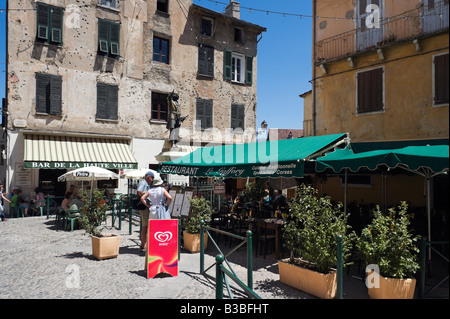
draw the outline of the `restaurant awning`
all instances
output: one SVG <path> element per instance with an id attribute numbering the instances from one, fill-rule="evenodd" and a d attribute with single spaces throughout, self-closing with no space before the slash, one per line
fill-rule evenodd
<path id="1" fill-rule="evenodd" d="M 344 169 L 348 169 L 353 172 L 357 172 L 360 168 L 366 168 L 370 170 L 374 170 L 379 166 L 385 166 L 389 168 L 394 168 L 399 167 L 407 170 L 417 172 L 419 175 L 421 170 L 431 170 L 431 173 L 438 174 L 449 170 L 449 145 L 430 145 L 426 146 L 409 146 L 397 149 L 383 149 L 356 153 L 348 148 L 342 149 L 337 149 L 335 152 L 329 153 L 325 156 L 317 159 L 316 164 L 316 171 L 321 172 L 330 167 L 334 172 L 339 173 Z"/>
<path id="2" fill-rule="evenodd" d="M 110 169 L 136 169 L 138 164 L 130 149 L 128 140 L 119 138 L 109 137 L 77 136 L 43 135 L 45 134 L 24 134 L 24 164 L 25 168 L 49 169 L 74 169 L 89 166 L 95 166 Z"/>
<path id="3" fill-rule="evenodd" d="M 159 169 L 161 173 L 174 174 L 190 176 L 218 176 L 235 178 L 258 177 L 303 177 L 304 161 L 323 155 L 339 145 L 347 142 L 348 134 L 335 134 L 331 135 L 262 142 L 239 144 L 232 144 L 200 148 L 185 156 L 169 162 L 161 163 Z"/>

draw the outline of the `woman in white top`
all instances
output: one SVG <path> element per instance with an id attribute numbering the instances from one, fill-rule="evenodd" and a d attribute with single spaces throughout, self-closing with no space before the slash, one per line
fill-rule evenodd
<path id="1" fill-rule="evenodd" d="M 154 179 L 150 189 L 141 197 L 141 202 L 149 208 L 149 219 L 170 219 L 170 213 L 167 207 L 169 207 L 172 199 L 171 195 L 167 191 L 167 190 L 160 186 L 163 182 L 160 175 L 156 175 Z M 151 206 L 147 201 L 147 197 L 151 201 Z M 165 199 L 168 201 L 165 204 Z"/>

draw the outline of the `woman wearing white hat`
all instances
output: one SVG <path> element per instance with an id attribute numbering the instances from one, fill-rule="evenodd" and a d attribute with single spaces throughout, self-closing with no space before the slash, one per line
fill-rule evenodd
<path id="1" fill-rule="evenodd" d="M 149 208 L 149 219 L 171 219 L 170 212 L 168 211 L 172 198 L 168 191 L 162 187 L 163 181 L 159 174 L 154 177 L 153 182 L 150 189 L 141 197 L 141 202 Z M 150 200 L 151 204 L 147 203 L 147 198 Z M 164 204 L 166 198 L 168 203 Z"/>

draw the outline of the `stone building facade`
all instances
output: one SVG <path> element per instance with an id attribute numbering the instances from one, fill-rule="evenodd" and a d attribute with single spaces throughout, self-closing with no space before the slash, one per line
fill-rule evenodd
<path id="1" fill-rule="evenodd" d="M 266 29 L 239 19 L 239 3 L 231 2 L 227 13 L 218 13 L 193 4 L 191 0 L 44 0 L 40 1 L 8 0 L 7 39 L 7 102 L 4 109 L 8 115 L 3 124 L 6 130 L 6 188 L 21 186 L 25 194 L 33 195 L 34 188 L 39 186 L 56 195 L 62 195 L 68 186 L 59 184 L 55 178 L 68 169 L 86 165 L 99 165 L 122 173 L 135 168 L 156 168 L 158 155 L 171 148 L 167 142 L 169 131 L 166 126 L 171 106 L 167 98 L 173 92 L 179 94 L 178 106 L 181 117 L 186 117 L 179 134 L 178 153 L 211 143 L 224 143 L 255 138 L 257 99 L 257 39 Z M 124 180 L 107 186 L 122 192 L 126 191 Z M 84 147 L 92 149 L 89 154 Z"/>

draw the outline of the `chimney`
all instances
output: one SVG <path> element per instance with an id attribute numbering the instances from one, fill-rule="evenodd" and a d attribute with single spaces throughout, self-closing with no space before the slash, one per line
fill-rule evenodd
<path id="1" fill-rule="evenodd" d="M 225 11 L 225 15 L 231 17 L 235 18 L 240 19 L 240 3 L 237 1 L 230 0 L 230 4 L 226 7 Z"/>

